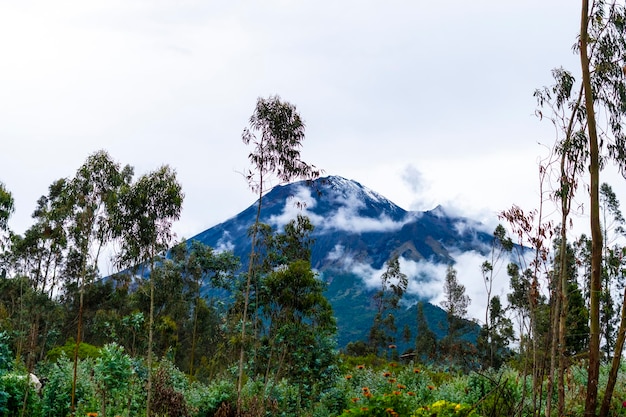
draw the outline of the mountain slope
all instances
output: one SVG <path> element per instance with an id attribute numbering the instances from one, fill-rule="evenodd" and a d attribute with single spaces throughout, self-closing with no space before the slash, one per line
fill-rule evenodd
<path id="1" fill-rule="evenodd" d="M 464 218 L 448 216 L 441 207 L 425 212 L 406 211 L 382 196 L 356 182 L 335 175 L 309 182 L 298 182 L 274 188 L 263 197 L 261 221 L 279 230 L 298 214 L 307 215 L 315 226 L 311 263 L 328 285 L 326 295 L 333 307 L 339 327 L 338 342 L 341 347 L 351 341 L 366 339 L 375 313 L 372 296 L 380 285 L 380 275 L 384 270 L 386 261 L 396 254 L 400 255 L 402 271 L 410 277 L 410 286 L 405 298 L 406 308 L 396 313 L 399 337 L 406 323 L 411 329 L 412 338 L 408 341 L 397 340 L 400 348 L 413 346 L 416 323 L 416 301 L 430 299 L 437 290 L 441 293 L 440 277 L 434 276 L 426 266 L 453 264 L 455 254 L 471 251 L 486 254 L 492 239 L 491 235 L 480 230 L 480 224 Z M 257 205 L 253 204 L 238 215 L 191 238 L 202 242 L 219 250 L 232 250 L 245 264 L 250 248 L 250 240 L 247 234 L 248 227 L 254 223 Z M 429 306 L 425 310 L 431 328 L 440 338 L 445 334 L 445 314 L 439 307 Z"/>

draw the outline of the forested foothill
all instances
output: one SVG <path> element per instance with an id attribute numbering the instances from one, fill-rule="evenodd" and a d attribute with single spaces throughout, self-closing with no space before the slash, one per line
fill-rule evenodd
<path id="1" fill-rule="evenodd" d="M 105 150 L 90 155 L 72 177 L 56 180 L 36 203 L 31 226 L 22 234 L 12 232 L 9 221 L 15 209 L 11 190 L 0 182 L 0 415 L 5 416 L 457 416 L 611 416 L 626 415 L 626 379 L 622 356 L 626 332 L 626 221 L 611 186 L 601 181 L 603 168 L 612 163 L 626 173 L 626 133 L 623 128 L 626 111 L 626 7 L 619 1 L 582 0 L 580 35 L 573 48 L 580 57 L 580 74 L 559 67 L 553 71 L 554 84 L 536 90 L 538 118 L 553 124 L 556 133 L 553 146 L 539 168 L 539 200 L 530 211 L 514 206 L 499 213 L 502 224 L 494 230 L 491 250 L 481 267 L 487 304 L 483 318 L 468 320 L 470 300 L 453 264 L 448 267 L 442 288 L 447 334 L 439 338 L 427 322 L 421 302 L 414 320 L 419 334 L 403 333 L 410 348 L 399 352 L 396 316 L 409 283 L 396 254 L 388 259 L 372 301 L 376 311 L 366 340 L 355 340 L 339 350 L 336 343 L 336 320 L 324 294 L 326 286 L 310 265 L 313 223 L 301 214 L 279 231 L 260 221 L 265 195 L 273 184 L 316 179 L 322 170 L 300 159 L 305 125 L 295 107 L 276 96 L 259 99 L 241 139 L 249 150 L 250 169 L 243 176 L 257 200 L 256 221 L 249 225 L 250 253 L 244 260 L 194 241 L 177 241 L 171 229 L 181 212 L 185 194 L 174 170 L 166 164 L 136 178 L 133 167 L 116 162 Z M 583 198 L 588 209 L 588 233 L 576 234 L 571 225 Z M 506 271 L 510 289 L 505 298 L 493 293 L 498 271 Z M 104 275 L 99 266 L 110 261 L 118 272 Z M 481 328 L 477 337 L 467 337 L 475 326 Z"/>

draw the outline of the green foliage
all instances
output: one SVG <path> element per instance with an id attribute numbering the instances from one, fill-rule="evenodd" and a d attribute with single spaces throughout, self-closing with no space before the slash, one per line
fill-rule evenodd
<path id="1" fill-rule="evenodd" d="M 50 417 L 65 416 L 70 413 L 70 409 L 73 375 L 73 362 L 68 359 L 63 353 L 56 362 L 48 369 L 47 376 L 48 381 L 43 389 L 42 396 L 42 417 Z M 96 387 L 91 378 L 91 373 L 94 364 L 91 359 L 78 361 L 77 376 L 76 395 L 77 413 L 95 412 L 99 411 L 98 403 L 96 393 Z"/>
<path id="2" fill-rule="evenodd" d="M 237 396 L 236 387 L 232 380 L 220 378 L 212 381 L 207 387 L 197 382 L 192 383 L 187 391 L 185 391 L 185 396 L 189 406 L 196 410 L 196 416 L 213 416 L 223 404 L 235 404 Z"/>
<path id="3" fill-rule="evenodd" d="M 13 361 L 12 353 L 9 346 L 9 334 L 5 331 L 0 331 L 0 376 L 5 373 L 11 370 Z"/>
<path id="4" fill-rule="evenodd" d="M 397 331 L 394 311 L 398 310 L 400 301 L 406 290 L 408 285 L 408 277 L 400 271 L 399 259 L 398 255 L 394 255 L 387 263 L 387 269 L 381 276 L 381 289 L 374 295 L 374 299 L 377 305 L 377 312 L 370 330 L 369 337 L 369 341 L 374 352 L 378 353 L 379 349 L 385 349 L 389 344 L 393 344 L 395 341 L 394 335 Z"/>
<path id="5" fill-rule="evenodd" d="M 48 351 L 47 356 L 48 360 L 54 362 L 58 360 L 63 356 L 68 357 L 74 357 L 74 352 L 76 348 L 76 343 L 73 338 L 69 338 L 63 346 L 58 346 Z M 100 348 L 84 342 L 81 342 L 78 349 L 78 358 L 81 359 L 89 359 L 87 358 L 95 359 L 100 356 Z"/>
<path id="6" fill-rule="evenodd" d="M 101 398 L 101 405 L 102 415 L 106 416 L 107 409 L 117 414 L 121 414 L 128 404 L 129 390 L 131 383 L 133 383 L 133 371 L 131 358 L 124 351 L 122 347 L 114 343 L 103 346 L 100 352 L 100 356 L 96 359 L 94 367 L 94 380 Z"/>
<path id="7" fill-rule="evenodd" d="M 34 387 L 30 382 L 28 374 L 14 371 L 0 375 L 0 415 L 9 417 L 16 416 L 21 416 L 24 405 L 24 400 L 26 395 L 25 416 L 38 416 L 40 412 L 41 403 L 38 395 Z"/>
<path id="8" fill-rule="evenodd" d="M 414 412 L 411 417 L 466 417 L 479 416 L 470 405 L 451 402 L 443 400 L 439 400 L 430 405 L 421 407 Z"/>

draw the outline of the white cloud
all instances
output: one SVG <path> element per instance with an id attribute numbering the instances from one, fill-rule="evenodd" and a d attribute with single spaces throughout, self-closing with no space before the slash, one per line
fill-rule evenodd
<path id="1" fill-rule="evenodd" d="M 270 217 L 269 223 L 280 229 L 299 214 L 308 216 L 318 232 L 327 233 L 338 230 L 356 233 L 389 231 L 398 230 L 408 222 L 415 218 L 408 216 L 402 222 L 395 221 L 383 214 L 376 218 L 364 217 L 357 212 L 364 207 L 364 202 L 354 193 L 334 197 L 339 206 L 336 210 L 321 216 L 313 212 L 317 201 L 312 197 L 311 191 L 307 186 L 297 187 L 295 196 L 287 200 L 280 215 Z"/>
<path id="2" fill-rule="evenodd" d="M 338 245 L 335 245 L 332 251 L 328 253 L 326 258 L 329 260 L 333 261 L 341 259 L 344 255 L 345 249 L 342 245 L 336 244 Z"/>
<path id="3" fill-rule="evenodd" d="M 219 239 L 215 248 L 216 253 L 230 252 L 234 251 L 234 245 L 232 242 L 230 234 L 228 231 L 224 231 L 223 235 Z"/>

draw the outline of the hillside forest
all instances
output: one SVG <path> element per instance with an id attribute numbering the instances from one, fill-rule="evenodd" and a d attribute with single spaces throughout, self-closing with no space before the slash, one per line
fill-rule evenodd
<path id="1" fill-rule="evenodd" d="M 554 125 L 554 144 L 539 166 L 538 203 L 530 212 L 514 205 L 500 213 L 501 224 L 494 230 L 491 248 L 481 267 L 487 306 L 482 319 L 469 320 L 466 312 L 471 302 L 453 264 L 448 266 L 443 288 L 447 333 L 441 338 L 429 326 L 420 303 L 415 318 L 418 335 L 404 335 L 410 348 L 399 352 L 395 318 L 408 285 L 407 275 L 400 269 L 399 254 L 390 257 L 371 300 L 376 309 L 367 340 L 357 340 L 338 348 L 334 312 L 324 293 L 326 285 L 310 266 L 313 224 L 301 214 L 279 231 L 260 221 L 265 197 L 272 184 L 319 178 L 322 170 L 300 159 L 306 128 L 295 106 L 277 96 L 259 98 L 241 138 L 249 153 L 250 166 L 243 178 L 257 200 L 256 220 L 247 226 L 252 249 L 245 259 L 194 241 L 176 241 L 171 226 L 180 216 L 185 195 L 172 167 L 164 165 L 137 177 L 132 166 L 119 164 L 104 149 L 89 155 L 72 177 L 57 179 L 36 203 L 31 226 L 21 235 L 9 228 L 15 204 L 10 190 L 0 182 L 0 416 L 317 416 L 626 416 L 626 381 L 622 353 L 626 336 L 625 221 L 617 197 L 610 185 L 601 181 L 602 168 L 612 163 L 626 173 L 626 132 L 622 129 L 626 110 L 626 7 L 619 1 L 582 0 L 580 35 L 573 50 L 580 56 L 580 73 L 560 68 L 553 70 L 554 84 L 535 90 L 538 119 Z M 493 281 L 500 270 L 506 271 L 510 292 L 504 297 L 493 294 Z M 589 232 L 576 235 L 571 227 L 573 215 L 589 216 Z M 99 267 L 105 260 L 115 264 L 116 274 L 104 275 Z M 589 212 L 578 212 L 582 198 Z"/>

